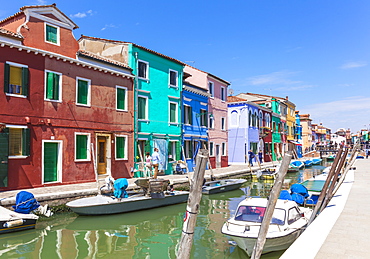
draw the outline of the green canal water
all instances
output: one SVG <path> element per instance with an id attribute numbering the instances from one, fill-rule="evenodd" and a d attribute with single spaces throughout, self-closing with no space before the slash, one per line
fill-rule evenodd
<path id="1" fill-rule="evenodd" d="M 0 237 L 0 258 L 45 258 L 49 259 L 60 258 L 66 259 L 75 258 L 150 258 L 155 259 L 176 258 L 176 247 L 181 236 L 183 217 L 186 206 L 186 203 L 176 205 L 130 213 L 106 216 L 77 216 L 71 213 L 66 213 L 53 216 L 51 219 L 39 222 L 35 230 L 29 230 L 16 233 L 4 234 Z M 252 196 L 259 196 L 266 197 L 274 182 L 270 180 L 259 181 L 250 179 L 242 189 L 221 194 L 209 195 L 203 195 L 194 236 L 191 258 L 234 258 L 249 258 L 246 254 L 229 240 L 227 236 L 221 234 L 220 230 L 224 222 L 234 213 L 238 203 L 246 197 L 246 190 Z M 315 166 L 296 173 L 287 174 L 283 187 L 288 189 L 291 184 L 299 182 L 321 173 L 323 166 Z M 284 251 L 265 254 L 260 258 L 278 258 Z"/>

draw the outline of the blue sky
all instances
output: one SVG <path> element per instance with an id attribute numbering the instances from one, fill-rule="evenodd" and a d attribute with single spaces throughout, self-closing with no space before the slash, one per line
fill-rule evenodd
<path id="1" fill-rule="evenodd" d="M 234 93 L 251 92 L 283 97 L 287 96 L 297 107 L 301 114 L 310 113 L 314 123 L 321 123 L 335 131 L 339 128 L 349 128 L 353 131 L 370 127 L 370 75 L 369 71 L 370 57 L 370 1 L 366 0 L 238 0 L 199 0 L 177 1 L 162 0 L 120 1 L 107 0 L 103 1 L 73 1 L 20 0 L 7 2 L 0 7 L 0 20 L 19 11 L 20 6 L 28 5 L 56 3 L 58 8 L 73 20 L 80 27 L 74 33 L 77 40 L 81 34 L 97 37 L 133 42 L 185 62 L 195 67 L 218 76 L 230 82 Z"/>

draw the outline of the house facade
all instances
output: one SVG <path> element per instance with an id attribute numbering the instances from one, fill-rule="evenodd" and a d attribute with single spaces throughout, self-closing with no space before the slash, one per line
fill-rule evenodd
<path id="1" fill-rule="evenodd" d="M 96 174 L 110 175 L 115 178 L 124 177 L 131 177 L 132 157 L 128 150 L 132 148 L 133 132 L 133 117 L 128 111 L 133 109 L 133 90 L 133 76 L 129 67 L 123 64 L 102 59 L 90 53 L 79 50 L 78 44 L 73 35 L 73 29 L 78 27 L 54 5 L 24 7 L 16 14 L 0 22 L 0 80 L 1 84 L 0 129 L 1 146 L 0 189 L 19 189 L 61 184 L 78 183 L 95 181 Z"/>

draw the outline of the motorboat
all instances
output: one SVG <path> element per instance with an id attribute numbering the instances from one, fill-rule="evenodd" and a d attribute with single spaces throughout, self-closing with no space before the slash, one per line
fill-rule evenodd
<path id="1" fill-rule="evenodd" d="M 110 195 L 100 195 L 78 199 L 67 203 L 66 205 L 74 212 L 80 215 L 103 215 L 123 213 L 147 209 L 176 204 L 185 202 L 188 200 L 189 192 L 185 191 L 181 191 L 167 190 L 168 180 L 158 179 L 148 179 L 144 178 L 136 181 L 135 183 L 145 191 L 136 194 L 128 195 L 122 198 Z"/>
<path id="2" fill-rule="evenodd" d="M 24 230 L 29 229 L 34 229 L 36 225 L 36 223 L 39 217 L 37 215 L 30 213 L 32 214 L 25 214 L 16 212 L 8 209 L 4 207 L 0 206 L 0 234 Z"/>
<path id="3" fill-rule="evenodd" d="M 205 194 L 212 194 L 229 191 L 238 189 L 248 180 L 242 179 L 225 179 L 221 180 L 218 180 L 207 182 L 203 185 L 202 189 L 202 193 Z"/>
<path id="4" fill-rule="evenodd" d="M 304 162 L 304 166 L 307 167 L 311 167 L 313 165 L 313 161 L 311 160 L 305 160 Z"/>
<path id="5" fill-rule="evenodd" d="M 290 163 L 288 168 L 288 172 L 297 172 L 304 167 L 304 163 L 301 161 L 297 160 L 295 161 L 294 161 Z"/>
<path id="6" fill-rule="evenodd" d="M 313 165 L 317 165 L 321 164 L 322 160 L 321 158 L 314 158 L 313 160 L 312 158 Z"/>
<path id="7" fill-rule="evenodd" d="M 266 239 L 262 253 L 265 253 L 287 249 L 298 237 L 305 229 L 312 212 L 312 210 L 308 208 L 299 207 L 296 202 L 288 200 L 282 200 L 278 199 L 273 214 L 267 234 Z M 222 233 L 228 236 L 243 250 L 250 256 L 256 243 L 268 202 L 267 198 L 253 198 L 249 197 L 239 203 L 238 207 L 234 216 L 228 220 L 223 226 L 221 230 Z"/>

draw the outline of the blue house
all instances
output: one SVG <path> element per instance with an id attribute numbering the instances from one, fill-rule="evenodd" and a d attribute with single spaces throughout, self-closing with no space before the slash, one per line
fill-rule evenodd
<path id="1" fill-rule="evenodd" d="M 207 147 L 208 137 L 208 97 L 209 95 L 206 90 L 190 84 L 184 82 L 182 96 L 182 119 L 183 125 L 182 127 L 183 131 L 183 156 L 184 154 L 187 165 L 189 171 L 192 172 L 196 166 L 195 159 L 199 149 Z"/>
<path id="2" fill-rule="evenodd" d="M 302 126 L 300 122 L 300 116 L 298 111 L 297 110 L 295 115 L 296 121 L 296 126 L 295 131 L 296 129 L 295 136 L 295 137 L 297 141 L 296 150 L 298 158 L 301 158 L 302 156 Z"/>

